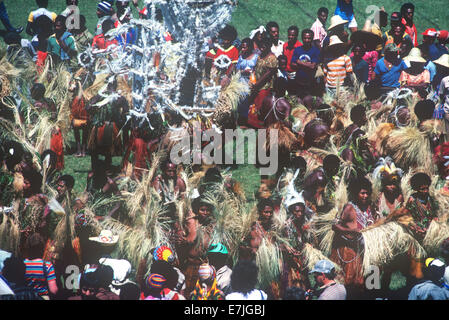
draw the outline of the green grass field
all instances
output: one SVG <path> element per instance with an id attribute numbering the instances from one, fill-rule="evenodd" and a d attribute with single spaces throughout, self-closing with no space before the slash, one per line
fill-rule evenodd
<path id="1" fill-rule="evenodd" d="M 320 0 L 316 1 L 304 0 L 278 0 L 274 1 L 264 0 L 239 0 L 237 8 L 234 12 L 231 24 L 235 26 L 241 39 L 248 36 L 250 31 L 272 20 L 277 21 L 280 26 L 280 40 L 286 40 L 288 26 L 297 25 L 300 29 L 309 28 L 315 20 L 318 8 L 323 6 L 328 8 L 331 16 L 335 9 L 337 0 Z M 447 8 L 448 0 L 415 0 L 415 21 L 419 34 L 428 28 L 449 29 L 449 12 Z M 355 15 L 360 28 L 362 28 L 366 18 L 370 16 L 369 6 L 374 5 L 379 7 L 384 6 L 387 12 L 399 11 L 401 5 L 408 1 L 394 0 L 373 1 L 369 0 L 354 0 Z M 8 12 L 13 25 L 21 25 L 25 27 L 29 13 L 37 8 L 34 0 L 5 0 Z M 97 20 L 96 13 L 97 0 L 79 0 L 80 12 L 86 16 L 88 29 L 92 32 L 95 28 Z M 49 9 L 59 14 L 65 9 L 65 0 L 49 0 Z M 143 7 L 143 1 L 139 0 L 139 6 Z M 138 13 L 133 9 L 136 17 Z M 24 31 L 23 36 L 28 37 Z"/>
<path id="2" fill-rule="evenodd" d="M 336 0 L 321 0 L 317 1 L 303 0 L 240 0 L 230 23 L 236 27 L 240 39 L 247 37 L 250 31 L 272 20 L 277 22 L 280 26 L 280 39 L 286 41 L 287 28 L 292 25 L 296 25 L 300 29 L 309 28 L 315 20 L 317 9 L 323 6 L 328 8 L 331 17 L 335 8 Z M 447 8 L 448 0 L 415 0 L 415 23 L 419 33 L 428 28 L 449 29 L 449 12 Z M 75 191 L 79 192 L 83 190 L 86 184 L 87 173 L 90 168 L 90 157 L 80 158 L 73 157 L 74 142 L 73 133 L 66 137 L 70 146 L 65 158 L 65 168 L 64 173 L 73 175 L 76 180 Z M 258 170 L 252 165 L 241 165 L 233 171 L 233 177 L 239 181 L 243 186 L 249 202 L 254 201 L 254 191 L 259 187 L 260 179 Z M 5 0 L 8 12 L 13 25 L 26 27 L 27 20 L 29 13 L 37 8 L 34 0 Z M 367 11 L 368 6 L 373 5 L 384 6 L 387 12 L 399 11 L 401 4 L 407 1 L 384 0 L 380 1 L 354 0 L 356 18 L 360 28 L 362 28 L 365 20 L 371 12 Z M 96 8 L 98 1 L 90 0 L 79 0 L 80 12 L 86 16 L 88 29 L 93 32 L 97 23 Z M 65 0 L 49 0 L 49 9 L 59 14 L 65 7 Z M 404 286 L 406 279 L 396 272 L 392 277 L 391 289 L 398 289 Z M 113 165 L 118 166 L 121 161 L 120 157 L 113 157 Z M 24 31 L 21 36 L 29 38 Z M 138 13 L 133 9 L 136 17 Z M 142 6 L 143 0 L 138 5 Z"/>

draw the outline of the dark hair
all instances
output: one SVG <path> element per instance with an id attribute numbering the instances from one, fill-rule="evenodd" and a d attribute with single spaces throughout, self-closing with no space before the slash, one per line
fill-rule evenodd
<path id="1" fill-rule="evenodd" d="M 360 104 L 359 104 L 355 106 L 350 110 L 350 118 L 352 122 L 356 122 L 357 120 L 361 120 L 364 115 L 366 115 L 366 110 L 364 106 Z"/>
<path id="2" fill-rule="evenodd" d="M 26 266 L 23 260 L 23 259 L 13 256 L 11 256 L 4 261 L 4 266 L 2 270 L 2 275 L 10 282 L 12 282 L 20 285 L 25 283 L 26 281 L 25 273 L 26 269 Z"/>
<path id="3" fill-rule="evenodd" d="M 293 25 L 288 28 L 288 32 L 292 30 L 296 32 L 296 34 L 299 34 L 299 28 L 295 25 Z"/>
<path id="4" fill-rule="evenodd" d="M 221 175 L 220 171 L 217 167 L 213 167 L 211 168 L 210 168 L 206 171 L 203 182 L 208 183 L 218 183 L 222 182 L 223 179 Z"/>
<path id="5" fill-rule="evenodd" d="M 66 5 L 71 5 L 71 1 L 73 0 L 66 0 Z M 78 0 L 76 0 L 76 5 L 78 5 Z"/>
<path id="6" fill-rule="evenodd" d="M 288 57 L 286 55 L 282 54 L 278 56 L 277 59 L 279 61 L 282 59 L 284 59 L 288 61 Z"/>
<path id="7" fill-rule="evenodd" d="M 418 173 L 417 173 L 410 179 L 410 183 L 413 190 L 417 191 L 418 190 L 420 186 L 425 185 L 430 186 L 431 182 L 431 179 L 426 173 L 420 172 Z"/>
<path id="8" fill-rule="evenodd" d="M 301 35 L 303 38 L 305 34 L 311 34 L 313 39 L 314 33 L 311 29 L 303 29 Z"/>
<path id="9" fill-rule="evenodd" d="M 9 140 L 3 143 L 4 157 L 8 170 L 13 171 L 15 166 L 22 161 L 23 158 L 25 153 L 24 149 L 21 143 L 18 142 L 13 140 Z M 8 150 L 13 149 L 14 151 L 13 155 L 10 154 Z"/>
<path id="10" fill-rule="evenodd" d="M 296 169 L 304 169 L 304 172 L 307 168 L 307 163 L 305 159 L 302 156 L 292 155 L 290 161 L 291 166 Z"/>
<path id="11" fill-rule="evenodd" d="M 108 288 L 114 278 L 114 271 L 112 267 L 108 265 L 106 265 L 100 264 L 98 268 L 94 272 L 96 277 L 98 281 L 99 288 Z"/>
<path id="12" fill-rule="evenodd" d="M 317 12 L 317 15 L 321 15 L 319 14 L 324 13 L 328 14 L 329 12 L 328 8 L 324 7 L 320 7 Z"/>
<path id="13" fill-rule="evenodd" d="M 82 273 L 80 278 L 80 282 L 79 284 L 81 289 L 84 287 L 93 288 L 97 289 L 100 287 L 98 279 L 95 273 L 95 271 L 91 272 L 86 272 Z"/>
<path id="14" fill-rule="evenodd" d="M 48 0 L 36 0 L 36 4 L 41 8 L 41 7 L 46 8 L 48 7 Z"/>
<path id="15" fill-rule="evenodd" d="M 337 171 L 340 166 L 340 164 L 341 162 L 339 157 L 333 154 L 328 154 L 323 160 L 323 168 L 326 173 L 333 173 Z"/>
<path id="16" fill-rule="evenodd" d="M 34 83 L 30 91 L 31 91 L 31 97 L 36 100 L 41 99 L 44 97 L 45 91 L 46 90 L 44 84 L 40 83 Z"/>
<path id="17" fill-rule="evenodd" d="M 247 44 L 249 49 L 250 49 L 250 52 L 253 52 L 254 50 L 254 43 L 252 39 L 248 37 L 249 38 L 244 38 L 241 42 L 241 46 L 244 42 L 245 43 Z"/>
<path id="18" fill-rule="evenodd" d="M 414 112 L 417 117 L 421 122 L 427 120 L 432 119 L 435 106 L 435 104 L 432 100 L 426 99 L 428 100 L 422 100 L 417 103 L 414 108 Z"/>
<path id="19" fill-rule="evenodd" d="M 388 15 L 385 11 L 381 10 L 379 10 L 376 14 L 376 15 L 378 18 L 379 25 L 380 27 L 384 27 L 388 25 Z"/>
<path id="20" fill-rule="evenodd" d="M 114 28 L 114 22 L 110 19 L 105 19 L 107 20 L 103 21 L 102 26 L 102 33 L 105 34 L 110 30 Z"/>
<path id="21" fill-rule="evenodd" d="M 234 41 L 237 37 L 237 33 L 236 29 L 232 26 L 228 24 L 224 27 L 224 28 L 220 30 L 219 34 L 219 38 L 227 40 Z"/>
<path id="22" fill-rule="evenodd" d="M 58 22 L 62 22 L 63 27 L 66 28 L 66 17 L 62 15 L 58 15 L 55 20 L 55 25 Z"/>
<path id="23" fill-rule="evenodd" d="M 271 21 L 266 24 L 266 28 L 268 31 L 272 28 L 274 27 L 278 29 L 279 29 L 279 27 L 278 23 L 274 21 Z"/>
<path id="24" fill-rule="evenodd" d="M 136 283 L 128 282 L 130 283 L 126 283 L 120 287 L 120 292 L 119 296 L 120 300 L 139 300 L 140 296 L 140 288 Z"/>
<path id="25" fill-rule="evenodd" d="M 415 6 L 411 3 L 406 3 L 402 5 L 400 11 L 402 16 L 403 16 L 405 12 L 406 14 L 406 11 L 410 9 L 415 10 Z"/>
<path id="26" fill-rule="evenodd" d="M 27 238 L 26 243 L 27 250 L 28 254 L 27 258 L 32 259 L 30 260 L 35 259 L 42 258 L 44 251 L 45 247 L 45 243 L 43 238 L 42 237 L 39 233 L 35 233 L 33 234 Z"/>
<path id="27" fill-rule="evenodd" d="M 357 178 L 353 178 L 349 183 L 348 189 L 350 197 L 354 200 L 356 200 L 353 198 L 356 198 L 358 194 L 362 189 L 367 190 L 370 195 L 372 192 L 372 185 L 370 181 L 365 177 L 359 177 Z"/>
<path id="28" fill-rule="evenodd" d="M 364 87 L 364 90 L 367 100 L 372 101 L 379 99 L 381 96 L 381 89 L 379 83 L 375 81 L 373 81 Z"/>
<path id="29" fill-rule="evenodd" d="M 28 180 L 30 183 L 31 195 L 37 194 L 41 191 L 42 183 L 43 176 L 38 172 L 31 168 L 22 171 L 22 175 L 24 179 Z"/>
<path id="30" fill-rule="evenodd" d="M 325 186 L 327 182 L 327 180 L 325 176 L 323 171 L 319 168 L 318 168 L 316 169 L 315 169 L 305 178 L 303 186 L 304 190 L 311 191 L 309 190 L 314 190 L 319 186 Z"/>
<path id="31" fill-rule="evenodd" d="M 207 255 L 208 261 L 210 265 L 214 266 L 216 270 L 218 270 L 226 264 L 228 260 L 228 256 L 229 255 L 216 252 L 208 252 Z"/>
<path id="32" fill-rule="evenodd" d="M 201 196 L 196 198 L 191 202 L 191 206 L 194 213 L 198 213 L 199 210 L 201 206 L 206 206 L 212 211 L 214 207 L 213 206 L 213 205 L 205 201 L 203 197 L 202 198 Z"/>
<path id="33" fill-rule="evenodd" d="M 259 269 L 257 265 L 252 261 L 245 260 L 241 260 L 234 266 L 233 271 L 231 275 L 231 286 L 234 292 L 238 292 L 241 293 L 246 294 L 250 292 L 254 289 L 257 284 L 258 280 L 258 275 Z"/>
<path id="34" fill-rule="evenodd" d="M 298 287 L 288 287 L 285 292 L 283 298 L 283 300 L 305 300 L 305 292 L 302 288 Z"/>
<path id="35" fill-rule="evenodd" d="M 70 175 L 64 175 L 58 178 L 58 182 L 60 181 L 64 181 L 66 186 L 68 189 L 72 189 L 75 183 L 75 179 Z"/>
<path id="36" fill-rule="evenodd" d="M 266 206 L 268 206 L 274 209 L 274 203 L 272 199 L 268 198 L 261 198 L 257 204 L 257 208 L 260 213 Z"/>
<path id="37" fill-rule="evenodd" d="M 150 273 L 154 274 L 153 273 L 162 275 L 167 281 L 165 286 L 170 289 L 174 289 L 176 286 L 178 282 L 178 277 L 179 277 L 178 273 L 171 264 L 164 260 L 158 260 L 153 262 L 150 269 Z"/>

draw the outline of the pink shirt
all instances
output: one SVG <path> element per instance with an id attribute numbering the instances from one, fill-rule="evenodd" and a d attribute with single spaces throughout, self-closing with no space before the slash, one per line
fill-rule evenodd
<path id="1" fill-rule="evenodd" d="M 311 29 L 314 33 L 314 39 L 312 40 L 318 40 L 320 41 L 320 45 L 321 47 L 323 46 L 323 42 L 327 35 L 326 29 L 319 19 L 317 18 L 315 22 L 313 24 L 311 28 Z"/>
<path id="2" fill-rule="evenodd" d="M 367 62 L 369 67 L 368 78 L 371 81 L 375 79 L 375 74 L 374 70 L 376 65 L 379 58 L 378 52 L 376 51 L 369 51 L 371 52 L 366 52 L 362 59 Z M 354 55 L 352 52 L 350 56 L 352 58 Z"/>

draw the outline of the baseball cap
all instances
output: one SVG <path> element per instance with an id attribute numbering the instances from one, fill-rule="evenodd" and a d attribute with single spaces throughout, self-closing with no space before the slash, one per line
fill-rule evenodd
<path id="1" fill-rule="evenodd" d="M 436 37 L 437 35 L 437 30 L 433 28 L 428 28 L 430 29 L 424 30 L 426 31 L 421 34 L 425 36 Z"/>
<path id="2" fill-rule="evenodd" d="M 438 39 L 441 40 L 445 40 L 449 39 L 449 31 L 445 30 L 440 30 L 438 33 Z"/>
<path id="3" fill-rule="evenodd" d="M 327 260 L 319 260 L 315 265 L 313 269 L 309 272 L 312 273 L 323 273 L 327 274 L 331 272 L 335 267 L 333 263 L 331 261 Z"/>

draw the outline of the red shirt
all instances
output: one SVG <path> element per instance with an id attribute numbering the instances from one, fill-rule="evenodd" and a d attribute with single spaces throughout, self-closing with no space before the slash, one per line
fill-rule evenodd
<path id="1" fill-rule="evenodd" d="M 415 25 L 414 23 L 411 27 L 407 25 L 406 19 L 402 18 L 402 24 L 404 24 L 405 28 L 405 33 L 407 33 L 411 38 L 413 42 L 414 47 L 417 47 L 418 45 L 417 34 L 417 30 Z"/>
<path id="2" fill-rule="evenodd" d="M 111 40 L 107 40 L 104 36 L 104 34 L 99 34 L 101 35 L 97 35 L 93 38 L 92 49 L 106 49 L 111 45 L 113 44 L 118 45 L 118 43 L 116 39 Z"/>
<path id="3" fill-rule="evenodd" d="M 283 46 L 283 56 L 284 54 L 287 58 L 287 66 L 286 71 L 288 72 L 292 72 L 296 71 L 292 69 L 291 66 L 291 61 L 295 48 L 299 47 L 303 45 L 300 41 L 297 40 L 297 41 L 292 49 L 288 48 L 289 45 L 288 42 L 285 42 Z"/>
<path id="4" fill-rule="evenodd" d="M 238 49 L 234 46 L 232 44 L 229 48 L 225 49 L 224 49 L 218 45 L 217 44 L 216 49 L 211 49 L 206 55 L 206 57 L 211 58 L 214 60 L 221 56 L 221 55 L 225 55 L 229 57 L 231 61 L 231 66 L 229 68 L 233 65 L 232 64 L 236 64 L 238 61 L 239 57 L 239 53 Z"/>

